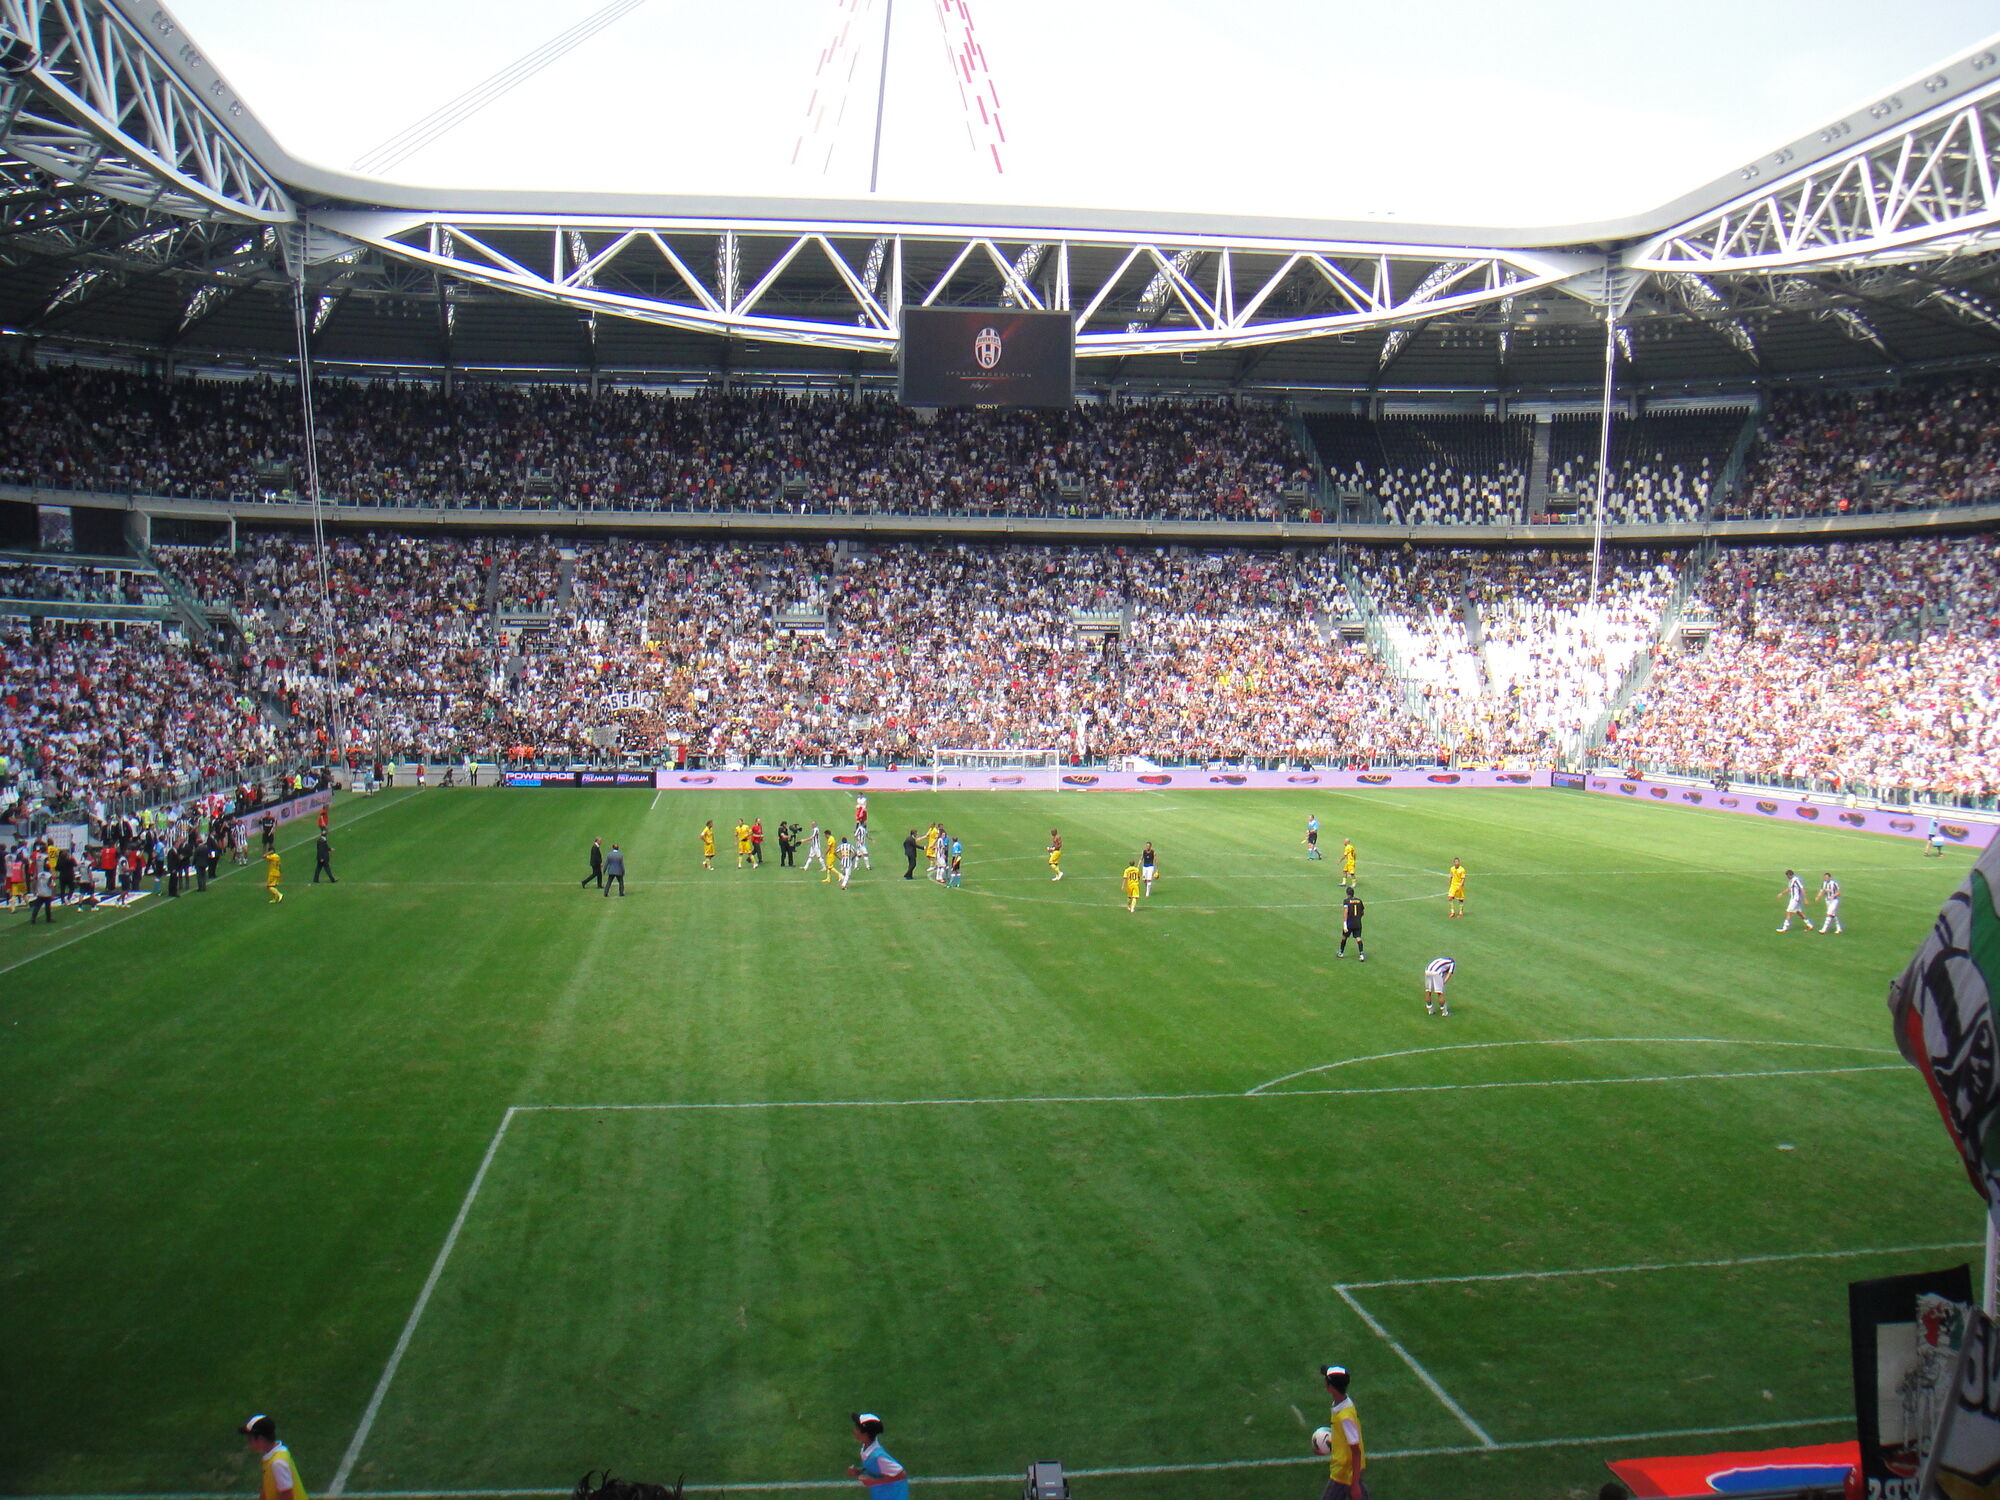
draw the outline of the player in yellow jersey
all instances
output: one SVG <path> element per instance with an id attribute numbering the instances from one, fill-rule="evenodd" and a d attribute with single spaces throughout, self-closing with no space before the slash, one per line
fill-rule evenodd
<path id="1" fill-rule="evenodd" d="M 1047 860 L 1052 873 L 1051 879 L 1058 881 L 1064 876 L 1061 868 L 1062 848 L 1062 838 L 1058 829 L 1052 828 L 1050 832 L 1050 841 L 1047 847 Z"/>
<path id="2" fill-rule="evenodd" d="M 280 855 L 274 849 L 263 854 L 266 866 L 266 883 L 268 895 L 267 904 L 282 903 L 284 898 L 280 889 L 281 873 Z"/>
<path id="3" fill-rule="evenodd" d="M 1348 1394 L 1349 1376 L 1344 1366 L 1322 1366 L 1322 1374 L 1331 1403 L 1328 1452 L 1330 1460 L 1329 1482 L 1323 1492 L 1322 1500 L 1366 1500 L 1367 1492 L 1364 1477 L 1366 1463 L 1361 1426 L 1354 1404 Z"/>
<path id="4" fill-rule="evenodd" d="M 1356 884 L 1356 852 L 1350 839 L 1344 838 L 1341 859 L 1341 876 L 1343 885 L 1351 894 Z"/>
<path id="5" fill-rule="evenodd" d="M 700 838 L 703 869 L 712 871 L 715 851 L 715 838 L 712 820 L 708 820 L 701 831 Z"/>
<path id="6" fill-rule="evenodd" d="M 1122 875 L 1123 888 L 1130 913 L 1136 913 L 1137 907 L 1141 894 L 1142 873 L 1137 862 L 1130 862 L 1125 868 Z"/>
<path id="7" fill-rule="evenodd" d="M 261 1469 L 260 1500 L 307 1500 L 307 1495 L 287 1447 L 278 1441 L 274 1418 L 260 1413 L 246 1421 L 239 1429 L 252 1451 L 259 1456 Z"/>
<path id="8" fill-rule="evenodd" d="M 739 818 L 735 831 L 737 854 L 737 868 L 741 869 L 750 858 L 752 848 L 750 827 Z"/>
<path id="9" fill-rule="evenodd" d="M 1463 917 L 1465 908 L 1465 886 L 1466 872 L 1460 860 L 1454 857 L 1448 872 L 1447 913 L 1448 917 Z"/>

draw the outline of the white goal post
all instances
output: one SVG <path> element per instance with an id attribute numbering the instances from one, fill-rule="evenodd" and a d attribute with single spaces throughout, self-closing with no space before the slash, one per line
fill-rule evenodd
<path id="1" fill-rule="evenodd" d="M 1030 769 L 1052 769 L 1061 766 L 1064 752 L 1051 748 L 940 748 L 933 751 L 933 773 L 941 775 L 949 771 L 982 771 L 991 772 Z"/>

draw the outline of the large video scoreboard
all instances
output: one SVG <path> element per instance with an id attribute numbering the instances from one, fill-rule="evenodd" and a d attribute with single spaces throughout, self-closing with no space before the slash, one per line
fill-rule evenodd
<path id="1" fill-rule="evenodd" d="M 905 308 L 898 352 L 899 396 L 904 404 L 923 407 L 981 406 L 1068 407 L 1074 400 L 1075 333 L 1072 315 L 1066 312 L 1033 312 L 1010 309 Z"/>

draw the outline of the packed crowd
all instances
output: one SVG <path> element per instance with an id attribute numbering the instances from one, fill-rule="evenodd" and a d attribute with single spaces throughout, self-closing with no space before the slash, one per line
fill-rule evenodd
<path id="1" fill-rule="evenodd" d="M 1406 760 L 1434 750 L 1371 653 L 1342 645 L 1326 624 L 1342 590 L 1327 560 L 1106 549 L 892 544 L 865 553 L 797 543 L 750 547 L 700 542 L 595 541 L 577 547 L 373 536 L 330 543 L 331 621 L 315 606 L 318 575 L 308 547 L 279 536 L 255 537 L 232 565 L 231 606 L 242 626 L 248 680 L 311 715 L 330 690 L 353 751 L 373 756 L 699 756 L 711 762 L 917 759 L 940 747 L 1018 745 L 1090 757 Z M 507 595 L 548 602 L 545 621 L 514 621 L 490 602 Z"/>
<path id="2" fill-rule="evenodd" d="M 1375 652 L 1341 642 L 1350 601 L 1334 554 L 990 545 L 660 542 L 335 535 L 322 556 L 296 535 L 249 535 L 240 553 L 163 547 L 162 566 L 222 611 L 224 645 L 193 647 L 158 624 L 11 623 L 0 635 L 0 781 L 10 802 L 49 805 L 164 796 L 321 752 L 329 707 L 352 758 L 701 758 L 708 763 L 920 761 L 939 748 L 1012 745 L 1098 759 L 1378 764 L 1566 758 L 1589 739 L 1665 626 L 1681 560 L 1637 549 L 1608 548 L 1593 598 L 1587 554 L 1393 549 L 1353 556 L 1354 573 L 1415 702 Z M 2000 794 L 2000 545 L 1991 536 L 1723 552 L 1697 583 L 1689 616 L 1717 622 L 1708 649 L 1671 654 L 1611 730 L 1618 756 L 1648 767 L 1981 796 Z"/>
<path id="3" fill-rule="evenodd" d="M 1268 406 L 1207 401 L 1082 404 L 1066 411 L 903 408 L 890 398 L 739 390 L 680 396 L 632 390 L 461 384 L 449 396 L 431 385 L 323 380 L 316 387 L 321 489 L 333 503 L 424 507 L 521 505 L 652 510 L 1276 519 L 1285 513 L 1287 491 L 1307 483 L 1311 468 L 1282 415 Z M 133 374 L 66 367 L 0 366 L 0 483 L 208 498 L 281 498 L 302 488 L 303 457 L 297 388 L 287 381 L 187 379 L 164 383 Z"/>
<path id="4" fill-rule="evenodd" d="M 177 795 L 190 784 L 257 775 L 270 763 L 307 752 L 309 738 L 264 713 L 240 666 L 221 654 L 185 645 L 154 624 L 54 624 L 9 620 L 0 632 L 0 806 L 88 806 L 110 799 L 153 799 Z"/>
<path id="5" fill-rule="evenodd" d="M 1572 754 L 1601 721 L 1639 656 L 1654 642 L 1675 583 L 1676 565 L 1659 554 L 1640 550 L 1608 549 L 1593 596 L 1588 553 L 1406 550 L 1363 557 L 1359 570 L 1407 676 L 1416 683 L 1441 736 L 1462 758 L 1483 761 L 1522 756 L 1543 763 Z"/>
<path id="6" fill-rule="evenodd" d="M 1697 591 L 1720 625 L 1707 647 L 1664 662 L 1620 726 L 1615 754 L 1641 767 L 1724 772 L 1743 779 L 1778 778 L 1834 789 L 1865 787 L 1885 792 L 1930 789 L 1968 798 L 2000 794 L 2000 543 L 1991 536 L 1747 549 L 1720 554 Z"/>
<path id="7" fill-rule="evenodd" d="M 1761 424 L 1756 449 L 1737 496 L 1725 509 L 1731 517 L 1841 514 L 1937 508 L 1994 499 L 2000 492 L 2000 385 L 1991 374 L 1924 381 L 1892 389 L 1863 392 L 1781 392 L 1774 396 Z"/>

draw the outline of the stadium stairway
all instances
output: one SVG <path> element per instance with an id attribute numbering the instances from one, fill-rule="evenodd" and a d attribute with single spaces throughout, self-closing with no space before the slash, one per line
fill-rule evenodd
<path id="1" fill-rule="evenodd" d="M 1493 690 L 1493 676 L 1486 653 L 1482 621 L 1477 601 L 1467 584 L 1460 583 L 1460 611 L 1466 628 L 1467 640 L 1477 672 L 1479 694 L 1482 699 L 1490 697 Z"/>
<path id="2" fill-rule="evenodd" d="M 213 646 L 219 638 L 219 632 L 203 607 L 186 587 L 158 558 L 146 545 L 134 542 L 134 554 L 153 571 L 175 617 L 183 624 L 191 640 L 205 646 Z"/>

